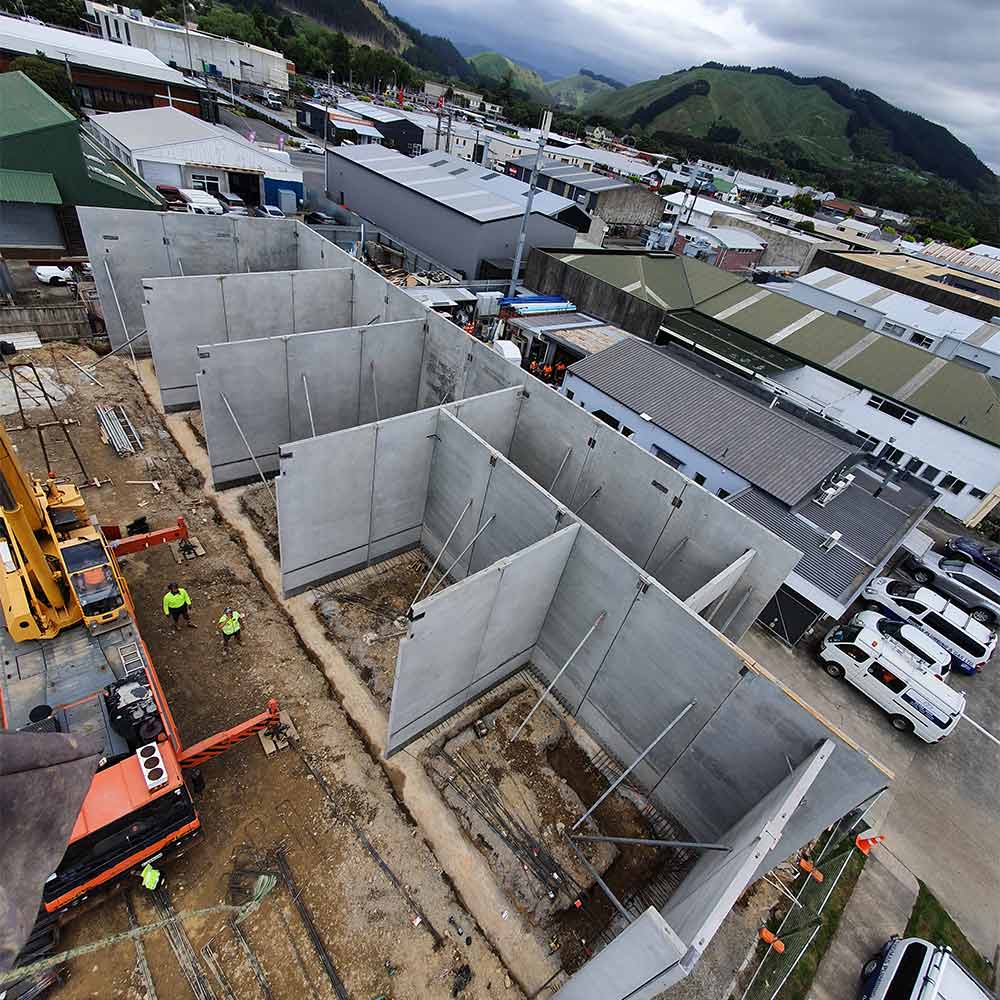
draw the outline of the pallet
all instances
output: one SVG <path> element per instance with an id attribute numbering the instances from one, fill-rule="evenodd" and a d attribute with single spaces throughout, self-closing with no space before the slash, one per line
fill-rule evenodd
<path id="1" fill-rule="evenodd" d="M 284 732 L 277 737 L 273 737 L 264 731 L 259 732 L 258 736 L 266 756 L 271 756 L 277 752 L 288 748 L 290 739 L 299 740 L 299 736 L 287 712 L 283 710 L 279 714 L 280 723 L 284 726 Z"/>
<path id="2" fill-rule="evenodd" d="M 186 540 L 167 543 L 176 563 L 180 564 L 205 555 L 206 551 L 196 536 L 191 535 Z"/>

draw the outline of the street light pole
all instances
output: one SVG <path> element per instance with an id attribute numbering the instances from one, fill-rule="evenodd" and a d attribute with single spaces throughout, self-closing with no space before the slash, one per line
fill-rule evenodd
<path id="1" fill-rule="evenodd" d="M 329 200 L 328 173 L 328 145 L 329 115 L 330 103 L 332 88 L 332 70 L 328 68 L 328 74 L 324 116 L 323 139 L 324 161 L 324 195 Z"/>
<path id="2" fill-rule="evenodd" d="M 526 232 L 544 149 L 547 142 L 552 120 L 552 110 L 544 110 L 543 114 L 537 151 L 530 179 L 529 189 L 527 197 L 512 268 L 511 280 L 508 291 L 508 298 L 515 295 L 526 236 Z"/>

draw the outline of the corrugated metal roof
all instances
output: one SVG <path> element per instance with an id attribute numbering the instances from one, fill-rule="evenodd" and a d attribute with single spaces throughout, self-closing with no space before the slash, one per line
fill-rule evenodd
<path id="1" fill-rule="evenodd" d="M 570 164 L 566 164 L 543 157 L 540 167 L 540 174 L 546 177 L 556 179 L 585 191 L 598 192 L 629 187 L 630 182 L 600 174 L 593 171 Z M 536 154 L 527 154 L 508 161 L 524 168 L 533 169 Z"/>
<path id="2" fill-rule="evenodd" d="M 370 120 L 385 123 L 407 120 L 403 114 L 398 111 L 381 105 L 377 105 L 363 101 L 339 98 L 337 102 L 337 107 Z"/>
<path id="3" fill-rule="evenodd" d="M 73 122 L 75 118 L 23 73 L 15 72 L 0 73 L 0 139 Z"/>
<path id="4" fill-rule="evenodd" d="M 790 506 L 798 503 L 856 451 L 851 445 L 779 409 L 772 408 L 745 392 L 637 339 L 629 338 L 571 366 L 570 372 L 639 414 L 648 413 L 652 422 Z"/>
<path id="5" fill-rule="evenodd" d="M 52 173 L 0 169 L 0 202 L 58 205 L 62 203 L 62 198 Z"/>

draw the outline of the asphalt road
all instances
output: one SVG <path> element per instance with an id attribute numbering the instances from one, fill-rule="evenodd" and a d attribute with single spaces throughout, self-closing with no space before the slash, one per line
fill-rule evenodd
<path id="1" fill-rule="evenodd" d="M 810 651 L 788 649 L 758 626 L 754 626 L 740 645 L 810 705 L 893 772 L 896 777 L 870 817 L 873 827 L 887 837 L 884 846 L 906 869 L 929 886 L 976 947 L 992 961 L 1000 942 L 1000 797 L 996 788 L 1000 747 L 963 720 L 943 742 L 931 745 L 892 729 L 885 713 L 848 683 L 828 677 Z M 969 677 L 952 672 L 949 684 L 967 695 L 967 715 L 990 731 L 1000 736 L 1000 651 L 980 674 Z"/>

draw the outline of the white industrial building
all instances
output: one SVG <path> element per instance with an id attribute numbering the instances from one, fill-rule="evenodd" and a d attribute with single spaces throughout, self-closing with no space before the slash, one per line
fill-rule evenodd
<path id="1" fill-rule="evenodd" d="M 294 67 L 282 53 L 230 38 L 224 38 L 181 25 L 144 16 L 139 10 L 120 5 L 107 5 L 86 0 L 86 11 L 99 29 L 101 37 L 109 41 L 150 51 L 167 65 L 190 74 L 205 75 L 238 84 L 245 83 L 287 92 L 289 88 L 289 72 L 294 73 Z"/>
<path id="2" fill-rule="evenodd" d="M 774 282 L 765 287 L 830 313 L 862 323 L 866 328 L 898 339 L 945 359 L 955 359 L 1000 378 L 1000 324 L 990 323 L 828 268 L 819 268 L 791 282 Z"/>
<path id="3" fill-rule="evenodd" d="M 737 207 L 718 200 L 700 196 L 692 197 L 689 192 L 676 192 L 664 197 L 664 221 L 673 221 L 680 213 L 680 222 L 704 229 L 711 227 L 713 217 L 718 214 L 750 220 L 755 219 L 752 214 Z M 717 221 L 716 225 L 722 224 Z M 724 224 L 729 225 L 728 221 Z"/>
<path id="4" fill-rule="evenodd" d="M 162 184 L 237 195 L 249 205 L 269 204 L 279 206 L 287 213 L 296 211 L 304 196 L 302 171 L 291 164 L 289 154 L 275 150 L 262 149 L 232 130 L 211 125 L 173 108 L 155 108 L 93 116 L 88 123 L 92 136 L 116 158 L 142 177 L 151 186 Z"/>

